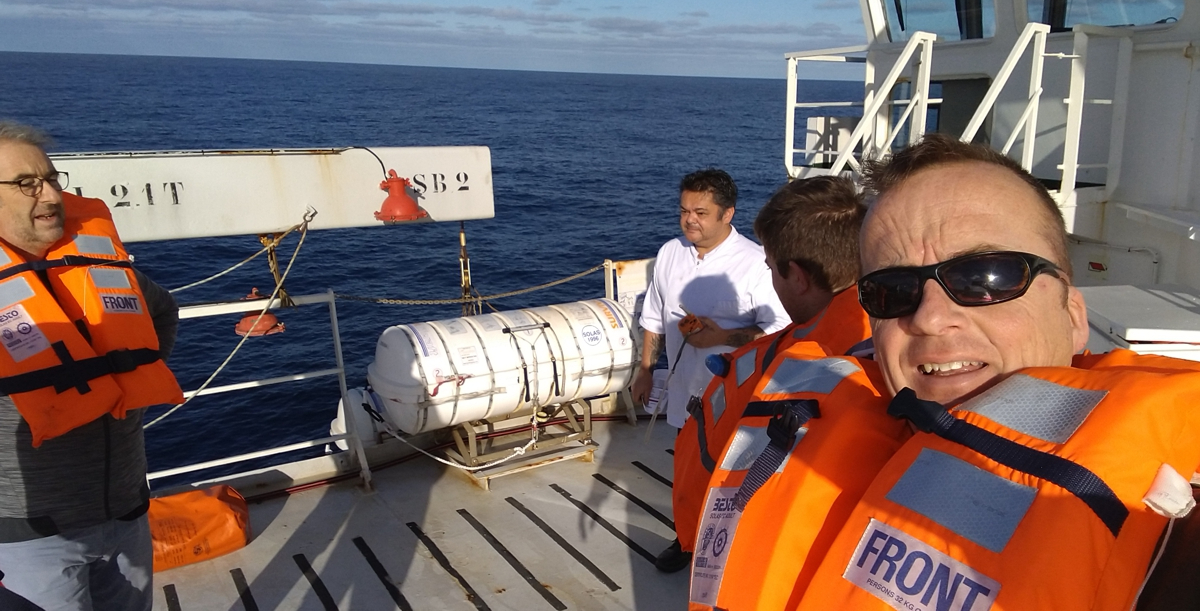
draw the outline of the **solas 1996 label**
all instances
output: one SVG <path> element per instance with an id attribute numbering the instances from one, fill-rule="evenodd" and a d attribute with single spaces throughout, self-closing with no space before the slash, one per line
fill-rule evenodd
<path id="1" fill-rule="evenodd" d="M 911 535 L 872 518 L 863 535 L 842 577 L 898 610 L 905 611 L 986 611 L 990 609 L 1000 590 L 1000 584 L 993 579 L 949 556 Z"/>

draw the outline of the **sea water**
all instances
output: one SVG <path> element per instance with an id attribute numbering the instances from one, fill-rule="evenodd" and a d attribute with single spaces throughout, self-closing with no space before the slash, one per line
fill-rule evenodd
<path id="1" fill-rule="evenodd" d="M 783 164 L 785 80 L 531 72 L 299 62 L 100 55 L 0 53 L 0 117 L 35 125 L 54 136 L 57 152 L 255 148 L 482 145 L 491 148 L 496 217 L 465 224 L 475 288 L 484 295 L 540 284 L 590 268 L 606 259 L 652 258 L 662 243 L 678 234 L 678 182 L 685 173 L 704 167 L 723 167 L 740 187 L 734 226 L 750 236 L 754 215 L 773 191 L 787 180 Z M 317 231 L 308 235 L 285 286 L 294 295 L 334 290 L 338 294 L 407 299 L 451 298 L 459 296 L 458 223 Z M 147 451 L 152 471 L 325 436 L 339 400 L 336 378 L 329 377 L 198 398 L 147 432 Z M 218 385 L 333 367 L 334 355 L 327 311 L 319 305 L 277 312 L 287 329 L 283 334 L 250 339 L 213 383 Z M 129 244 L 137 266 L 164 287 L 173 288 L 213 275 L 259 250 L 256 236 Z M 338 300 L 338 318 L 349 386 L 362 386 L 380 333 L 390 325 L 460 316 L 460 306 L 394 306 Z M 240 339 L 233 331 L 238 315 L 182 321 L 170 365 L 186 390 L 195 389 L 214 372 Z M 175 296 L 181 304 L 239 299 L 255 287 L 268 294 L 275 283 L 262 257 L 233 273 Z M 601 273 L 555 288 L 491 303 L 500 310 L 602 297 Z M 805 100 L 846 100 L 861 95 L 861 83 L 806 81 L 799 96 Z M 285 265 L 297 242 L 293 235 L 280 252 Z"/>

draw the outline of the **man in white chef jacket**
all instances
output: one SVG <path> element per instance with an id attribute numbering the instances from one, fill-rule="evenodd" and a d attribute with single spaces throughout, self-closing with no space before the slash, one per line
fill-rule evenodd
<path id="1" fill-rule="evenodd" d="M 705 169 L 686 175 L 680 183 L 680 224 L 683 235 L 662 245 L 655 261 L 652 281 L 647 291 L 640 320 L 644 333 L 642 358 L 631 389 L 635 402 L 646 405 L 651 395 L 653 367 L 665 348 L 670 373 L 664 398 L 655 408 L 661 413 L 665 401 L 665 418 L 672 427 L 681 428 L 687 417 L 686 406 L 691 395 L 699 396 L 711 376 L 703 363 L 708 355 L 728 352 L 760 336 L 782 329 L 790 320 L 773 289 L 770 270 L 766 264 L 763 247 L 738 233 L 731 223 L 735 210 L 738 189 L 729 174 L 718 169 Z M 689 565 L 691 554 L 682 551 L 677 540 L 655 561 L 659 569 L 671 573 Z M 678 323 L 689 313 L 698 317 L 700 329 L 684 338 Z"/>

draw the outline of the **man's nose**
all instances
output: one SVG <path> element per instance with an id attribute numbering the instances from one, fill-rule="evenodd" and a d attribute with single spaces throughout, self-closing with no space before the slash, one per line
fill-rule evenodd
<path id="1" fill-rule="evenodd" d="M 911 332 L 922 335 L 938 335 L 960 324 L 963 313 L 963 307 L 954 302 L 938 282 L 934 279 L 927 279 L 923 287 L 922 296 L 916 312 L 909 316 L 908 325 Z"/>

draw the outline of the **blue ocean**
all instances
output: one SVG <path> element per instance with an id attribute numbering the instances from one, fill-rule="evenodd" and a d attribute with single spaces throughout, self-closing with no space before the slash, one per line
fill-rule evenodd
<path id="1" fill-rule="evenodd" d="M 740 193 L 734 225 L 749 236 L 756 211 L 786 178 L 783 163 L 785 80 L 531 72 L 299 62 L 100 55 L 0 53 L 0 71 L 8 77 L 0 91 L 0 117 L 39 126 L 55 138 L 55 152 L 310 147 L 483 145 L 491 148 L 496 218 L 465 223 L 475 287 L 484 296 L 543 283 L 590 268 L 606 259 L 652 258 L 662 243 L 678 234 L 678 179 L 701 167 L 722 167 L 736 179 Z M 309 233 L 285 286 L 294 296 L 331 290 L 344 295 L 413 299 L 453 298 L 459 296 L 458 223 L 316 231 Z M 147 432 L 147 451 L 152 471 L 325 436 L 339 400 L 336 378 L 330 377 L 198 398 Z M 327 311 L 318 305 L 277 312 L 287 331 L 249 341 L 213 383 L 219 385 L 326 368 L 335 364 Z M 138 267 L 168 289 L 182 286 L 224 270 L 260 249 L 256 235 L 128 245 Z M 349 386 L 363 386 L 379 334 L 390 325 L 460 316 L 460 306 L 395 306 L 340 300 L 337 307 Z M 236 316 L 183 320 L 170 364 L 186 391 L 197 388 L 219 366 L 238 342 Z M 239 299 L 256 287 L 268 293 L 275 283 L 262 257 L 216 281 L 176 294 L 181 305 Z M 491 303 L 502 310 L 603 296 L 601 273 L 543 291 Z M 849 99 L 861 95 L 861 83 L 822 80 L 801 87 L 806 101 Z M 294 236 L 280 250 L 284 263 L 296 245 Z"/>

